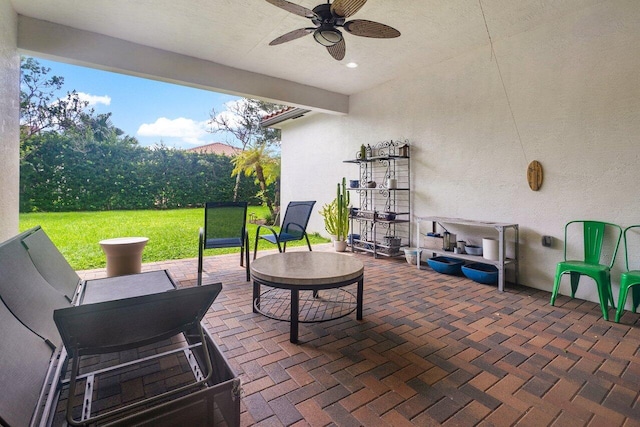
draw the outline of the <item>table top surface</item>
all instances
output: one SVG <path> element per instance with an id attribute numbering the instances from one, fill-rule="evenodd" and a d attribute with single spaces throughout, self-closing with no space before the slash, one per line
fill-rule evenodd
<path id="1" fill-rule="evenodd" d="M 364 266 L 362 262 L 352 256 L 345 254 L 325 252 L 291 252 L 267 255 L 254 260 L 251 264 L 251 275 L 256 279 L 287 285 L 328 285 L 334 283 L 339 283 L 350 280 L 356 280 L 362 276 L 364 271 Z"/>
<path id="2" fill-rule="evenodd" d="M 122 245 L 137 244 L 144 243 L 148 242 L 149 238 L 145 237 L 121 237 L 119 238 L 114 238 L 102 240 L 98 243 L 101 245 Z"/>

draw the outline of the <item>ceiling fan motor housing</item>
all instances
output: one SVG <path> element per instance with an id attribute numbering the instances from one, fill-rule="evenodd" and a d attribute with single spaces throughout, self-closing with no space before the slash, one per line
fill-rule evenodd
<path id="1" fill-rule="evenodd" d="M 315 16 L 311 18 L 312 22 L 317 26 L 321 26 L 323 24 L 329 24 L 337 26 L 341 26 L 345 23 L 345 18 L 332 13 L 330 4 L 320 4 L 313 9 Z"/>

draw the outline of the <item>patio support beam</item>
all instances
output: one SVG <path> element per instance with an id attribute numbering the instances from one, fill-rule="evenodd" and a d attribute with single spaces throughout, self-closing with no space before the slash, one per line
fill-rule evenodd
<path id="1" fill-rule="evenodd" d="M 256 98 L 332 114 L 348 114 L 349 96 L 253 72 L 243 70 L 201 59 L 130 42 L 120 39 L 24 16 L 18 16 L 18 48 L 23 51 L 44 58 L 177 84 L 241 96 Z"/>
<path id="2" fill-rule="evenodd" d="M 17 48 L 17 34 L 18 18 L 9 0 L 0 0 L 0 95 L 0 148 L 0 242 L 18 233 L 19 219 L 19 124 L 20 60 Z"/>

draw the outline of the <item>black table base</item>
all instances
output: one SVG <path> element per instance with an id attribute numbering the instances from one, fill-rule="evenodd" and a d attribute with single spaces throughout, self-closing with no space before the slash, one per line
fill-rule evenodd
<path id="1" fill-rule="evenodd" d="M 293 285 L 271 282 L 253 277 L 253 312 L 261 314 L 272 319 L 290 322 L 290 342 L 298 344 L 298 337 L 299 323 L 315 323 L 333 320 L 346 316 L 356 311 L 356 320 L 363 320 L 363 274 L 354 279 L 323 285 Z M 344 288 L 357 282 L 356 295 Z M 261 285 L 271 288 L 261 293 Z"/>

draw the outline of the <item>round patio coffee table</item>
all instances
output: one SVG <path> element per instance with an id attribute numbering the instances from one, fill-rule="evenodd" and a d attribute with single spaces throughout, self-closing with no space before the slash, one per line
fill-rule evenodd
<path id="1" fill-rule="evenodd" d="M 328 321 L 343 317 L 355 311 L 357 320 L 362 320 L 364 266 L 362 262 L 346 254 L 319 252 L 290 252 L 267 255 L 253 261 L 251 265 L 251 277 L 253 281 L 253 311 L 274 319 L 290 322 L 290 342 L 297 343 L 299 323 L 311 323 Z M 343 288 L 357 282 L 356 295 Z M 263 292 L 260 290 L 262 285 L 270 288 Z"/>

